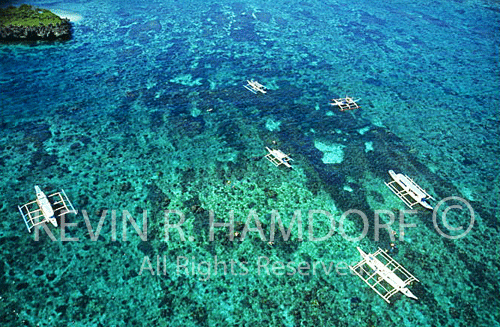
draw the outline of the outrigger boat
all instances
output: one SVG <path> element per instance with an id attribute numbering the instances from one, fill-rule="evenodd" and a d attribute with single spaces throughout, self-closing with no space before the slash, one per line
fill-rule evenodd
<path id="1" fill-rule="evenodd" d="M 289 162 L 294 160 L 280 150 L 275 149 L 271 149 L 268 147 L 266 147 L 267 151 L 269 152 L 265 157 L 272 163 L 277 167 L 283 164 L 284 165 L 289 168 L 293 168 Z"/>
<path id="2" fill-rule="evenodd" d="M 65 215 L 69 213 L 77 213 L 63 189 L 59 192 L 47 196 L 40 188 L 39 186 L 35 186 L 36 200 L 27 203 L 18 207 L 29 233 L 36 226 L 49 222 L 56 228 L 58 225 L 56 217 Z"/>
<path id="3" fill-rule="evenodd" d="M 400 198 L 406 205 L 412 209 L 414 205 L 421 204 L 425 208 L 432 210 L 434 208 L 426 200 L 435 199 L 431 196 L 417 184 L 409 177 L 400 173 L 396 174 L 393 170 L 389 170 L 389 173 L 393 180 L 389 183 L 385 183 L 391 190 L 394 194 Z"/>
<path id="4" fill-rule="evenodd" d="M 267 93 L 267 88 L 258 82 L 254 80 L 247 80 L 248 85 L 244 85 L 245 88 L 255 94 L 257 94 L 257 92 L 261 92 L 263 94 Z"/>
<path id="5" fill-rule="evenodd" d="M 361 99 L 359 98 L 355 100 L 354 100 L 350 97 L 346 96 L 345 98 L 333 99 L 331 101 L 330 105 L 339 107 L 340 111 L 344 111 L 356 109 L 360 108 L 360 106 L 356 103 Z"/>
<path id="6" fill-rule="evenodd" d="M 389 304 L 389 298 L 395 294 L 400 292 L 406 296 L 415 299 L 419 299 L 406 287 L 410 284 L 419 280 L 417 279 L 383 250 L 379 248 L 374 254 L 367 254 L 358 247 L 357 248 L 362 258 L 362 260 L 354 266 L 349 266 L 350 270 L 354 272 L 358 276 Z"/>

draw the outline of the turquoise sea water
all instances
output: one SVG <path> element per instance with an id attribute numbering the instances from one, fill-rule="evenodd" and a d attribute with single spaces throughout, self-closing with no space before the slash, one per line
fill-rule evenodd
<path id="1" fill-rule="evenodd" d="M 29 4 L 58 11 L 73 20 L 73 39 L 63 43 L 28 43 L 0 45 L 0 162 L 2 198 L 0 227 L 0 312 L 3 326 L 499 326 L 499 265 L 498 242 L 499 202 L 499 28 L 500 9 L 498 1 L 287 1 L 135 1 L 111 2 L 92 1 L 36 1 Z M 388 304 L 345 267 L 361 260 L 357 247 L 368 253 L 383 248 L 420 281 L 408 287 L 420 300 L 395 295 Z M 42 229 L 38 242 L 27 230 L 16 207 L 34 199 L 34 184 L 49 192 L 64 189 L 79 213 L 65 218 L 70 227 L 47 227 L 57 240 L 53 242 Z M 407 208 L 386 186 L 390 169 L 407 174 L 435 198 L 433 211 L 419 207 L 399 220 Z M 280 149 L 292 156 L 294 169 L 277 168 L 264 158 L 266 146 Z M 342 113 L 328 105 L 330 99 L 347 95 L 361 99 L 359 109 Z M 275 240 L 269 244 L 273 216 L 278 214 L 287 229 L 296 217 L 287 241 L 276 224 Z M 243 87 L 247 79 L 255 79 L 269 88 L 267 95 L 254 95 Z M 229 240 L 229 227 L 216 227 L 210 240 L 210 216 L 218 223 L 229 223 L 233 213 L 235 240 Z M 123 228 L 122 214 L 135 220 L 141 232 L 147 218 L 147 237 L 144 241 L 130 222 Z M 394 233 L 375 228 L 376 219 L 392 226 Z M 168 240 L 165 235 L 165 210 L 172 210 L 169 219 Z M 302 218 L 302 238 L 296 223 L 300 213 Z"/>

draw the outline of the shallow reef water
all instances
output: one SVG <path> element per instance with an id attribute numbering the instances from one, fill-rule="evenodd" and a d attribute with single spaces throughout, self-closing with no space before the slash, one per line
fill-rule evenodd
<path id="1" fill-rule="evenodd" d="M 73 18 L 73 39 L 64 42 L 0 44 L 0 163 L 2 198 L 0 209 L 0 318 L 4 326 L 499 326 L 499 199 L 500 101 L 498 63 L 500 13 L 497 2 L 488 0 L 448 1 L 308 1 L 74 1 L 35 1 L 29 3 Z M 347 268 L 362 259 L 356 246 L 371 254 L 381 247 L 419 280 L 408 287 L 420 300 L 395 295 L 387 303 Z M 79 214 L 65 216 L 66 227 L 48 226 L 38 234 L 28 232 L 16 206 L 34 200 L 34 184 L 51 193 L 64 189 Z M 383 184 L 390 181 L 389 169 L 409 175 L 433 197 L 434 211 L 415 206 L 412 212 Z M 277 167 L 265 159 L 267 145 L 291 155 L 293 168 Z M 331 99 L 348 95 L 359 99 L 360 109 L 342 112 L 328 104 Z M 252 78 L 269 88 L 266 94 L 254 94 L 242 87 Z"/>

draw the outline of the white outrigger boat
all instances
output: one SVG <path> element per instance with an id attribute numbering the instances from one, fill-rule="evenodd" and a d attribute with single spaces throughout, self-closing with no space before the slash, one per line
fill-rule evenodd
<path id="1" fill-rule="evenodd" d="M 277 167 L 283 164 L 284 165 L 289 168 L 293 168 L 289 162 L 294 160 L 280 150 L 275 149 L 271 149 L 268 147 L 266 147 L 268 153 L 265 157 L 272 163 Z"/>
<path id="2" fill-rule="evenodd" d="M 18 207 L 24 221 L 29 232 L 36 226 L 49 222 L 56 228 L 58 225 L 56 217 L 65 215 L 69 213 L 77 213 L 63 189 L 59 192 L 47 196 L 40 188 L 39 186 L 35 186 L 36 200 L 27 203 Z"/>
<path id="3" fill-rule="evenodd" d="M 340 111 L 344 111 L 356 109 L 360 108 L 360 106 L 356 103 L 361 99 L 359 98 L 355 100 L 353 98 L 346 96 L 345 98 L 333 99 L 331 101 L 330 105 L 339 107 Z"/>
<path id="4" fill-rule="evenodd" d="M 258 82 L 254 80 L 247 80 L 247 84 L 243 86 L 245 87 L 245 88 L 255 94 L 257 94 L 257 92 L 261 92 L 263 94 L 267 93 L 267 88 Z"/>
<path id="5" fill-rule="evenodd" d="M 406 287 L 411 283 L 419 281 L 402 266 L 391 257 L 383 250 L 379 248 L 374 254 L 367 254 L 358 247 L 357 248 L 360 253 L 362 260 L 354 266 L 348 267 L 388 303 L 390 303 L 389 298 L 395 294 L 400 292 L 406 296 L 415 299 L 419 299 Z"/>
<path id="6" fill-rule="evenodd" d="M 396 174 L 393 170 L 389 170 L 389 175 L 392 177 L 393 181 L 384 184 L 390 188 L 392 192 L 402 200 L 406 205 L 412 209 L 414 205 L 421 204 L 425 208 L 432 210 L 434 208 L 426 200 L 435 199 L 431 196 L 417 184 L 409 177 L 400 173 Z"/>

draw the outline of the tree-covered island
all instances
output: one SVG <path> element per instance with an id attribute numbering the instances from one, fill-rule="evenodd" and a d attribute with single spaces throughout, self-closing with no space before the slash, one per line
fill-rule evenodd
<path id="1" fill-rule="evenodd" d="M 18 7 L 10 6 L 6 8 L 0 8 L 0 42 L 24 40 L 53 40 L 60 39 L 62 40 L 71 38 L 71 25 L 68 19 L 62 18 L 53 13 L 48 10 L 39 8 L 25 4 Z"/>

